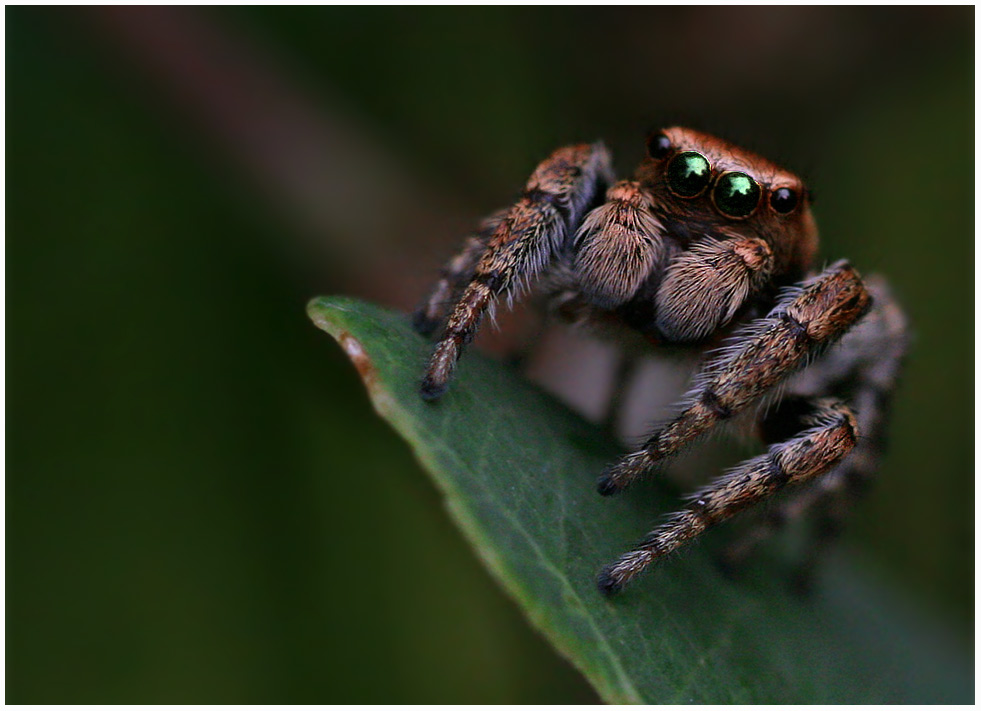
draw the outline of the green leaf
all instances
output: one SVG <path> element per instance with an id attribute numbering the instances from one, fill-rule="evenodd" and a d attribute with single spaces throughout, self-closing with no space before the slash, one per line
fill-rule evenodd
<path id="1" fill-rule="evenodd" d="M 967 654 L 945 639 L 923 613 L 908 606 L 890 587 L 872 581 L 838 555 L 828 563 L 811 597 L 790 595 L 785 574 L 760 564 L 750 576 L 735 583 L 719 574 L 706 545 L 692 544 L 685 553 L 663 562 L 610 601 L 596 589 L 595 575 L 650 529 L 658 514 L 679 506 L 677 495 L 656 482 L 608 499 L 595 494 L 595 477 L 618 453 L 617 447 L 590 424 L 503 366 L 472 352 L 463 359 L 449 393 L 436 403 L 423 402 L 416 389 L 432 346 L 413 331 L 406 316 L 348 298 L 318 298 L 307 307 L 311 319 L 340 343 L 359 371 L 377 412 L 407 441 L 444 496 L 451 515 L 489 570 L 549 641 L 582 672 L 607 702 L 782 703 L 972 702 L 974 667 Z"/>

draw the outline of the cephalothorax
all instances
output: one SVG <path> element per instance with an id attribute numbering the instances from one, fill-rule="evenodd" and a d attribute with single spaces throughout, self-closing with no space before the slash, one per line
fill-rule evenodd
<path id="1" fill-rule="evenodd" d="M 757 417 L 758 434 L 769 447 L 765 453 L 740 464 L 691 496 L 687 505 L 599 575 L 599 587 L 606 595 L 617 591 L 650 564 L 721 521 L 790 485 L 809 483 L 771 512 L 751 535 L 730 549 L 728 559 L 734 562 L 789 517 L 810 508 L 821 518 L 823 532 L 832 532 L 852 496 L 874 473 L 887 408 L 905 349 L 906 319 L 879 278 L 865 280 L 844 260 L 818 272 L 811 272 L 819 243 L 808 192 L 799 178 L 761 157 L 703 133 L 676 127 L 651 134 L 646 155 L 632 180 L 614 181 L 609 153 L 602 144 L 561 147 L 536 168 L 516 204 L 489 217 L 444 270 L 442 277 L 414 317 L 415 328 L 428 335 L 444 326 L 421 386 L 421 396 L 430 401 L 444 394 L 463 349 L 494 302 L 533 284 L 546 291 L 556 312 L 573 321 L 628 327 L 654 344 L 679 344 L 705 349 L 728 336 L 725 346 L 710 351 L 674 417 L 655 430 L 641 448 L 623 457 L 600 476 L 598 491 L 605 496 L 621 490 L 715 426 L 767 398 Z"/>

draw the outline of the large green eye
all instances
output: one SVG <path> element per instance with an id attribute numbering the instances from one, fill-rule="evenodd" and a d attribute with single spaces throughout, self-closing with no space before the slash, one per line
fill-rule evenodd
<path id="1" fill-rule="evenodd" d="M 724 215 L 734 218 L 746 218 L 754 212 L 759 202 L 761 194 L 761 188 L 750 176 L 741 172 L 727 172 L 719 177 L 712 194 L 713 200 L 718 210 Z"/>
<path id="2" fill-rule="evenodd" d="M 670 160 L 666 170 L 667 187 L 677 196 L 687 198 L 692 198 L 701 194 L 710 182 L 711 176 L 711 168 L 707 159 L 699 153 L 692 151 L 687 151 L 678 154 Z"/>

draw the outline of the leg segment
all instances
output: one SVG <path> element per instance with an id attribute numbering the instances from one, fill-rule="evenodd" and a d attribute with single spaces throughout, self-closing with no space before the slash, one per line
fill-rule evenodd
<path id="1" fill-rule="evenodd" d="M 757 400 L 771 388 L 841 337 L 869 308 L 871 299 L 857 272 L 845 262 L 838 262 L 821 274 L 788 293 L 767 316 L 754 322 L 695 377 L 695 386 L 688 396 L 688 404 L 681 413 L 651 436 L 640 450 L 626 456 L 607 470 L 599 479 L 598 490 L 603 496 L 615 493 L 721 421 L 725 420 Z"/>
<path id="2" fill-rule="evenodd" d="M 837 400 L 825 399 L 814 402 L 812 414 L 805 419 L 806 429 L 790 440 L 770 447 L 767 453 L 746 461 L 690 497 L 691 503 L 687 508 L 671 516 L 667 522 L 649 534 L 639 546 L 602 571 L 598 580 L 600 591 L 607 595 L 615 593 L 654 561 L 672 552 L 713 525 L 773 494 L 788 484 L 802 483 L 824 473 L 853 449 L 858 437 L 856 420 L 850 409 Z"/>
<path id="3" fill-rule="evenodd" d="M 500 296 L 512 298 L 519 287 L 528 285 L 539 276 L 554 259 L 566 249 L 568 236 L 579 223 L 586 208 L 597 199 L 599 192 L 613 180 L 609 154 L 601 144 L 583 145 L 560 148 L 535 169 L 522 196 L 493 231 L 477 263 L 472 277 L 453 307 L 445 329 L 434 351 L 421 386 L 421 396 L 429 401 L 440 397 L 446 390 L 464 346 L 473 339 L 483 315 Z"/>
<path id="4" fill-rule="evenodd" d="M 841 340 L 840 345 L 787 385 L 790 395 L 761 420 L 759 430 L 764 441 L 771 442 L 781 438 L 780 431 L 794 420 L 798 402 L 805 398 L 831 393 L 850 402 L 855 410 L 862 436 L 852 453 L 822 479 L 761 518 L 757 525 L 724 552 L 721 563 L 728 571 L 737 569 L 758 545 L 796 518 L 813 511 L 815 515 L 815 538 L 800 569 L 799 579 L 813 566 L 820 554 L 837 535 L 850 506 L 867 488 L 874 477 L 885 442 L 885 434 L 891 401 L 900 373 L 908 343 L 908 328 L 905 316 L 882 280 L 872 276 L 865 282 L 874 300 L 872 310 Z"/>
<path id="5" fill-rule="evenodd" d="M 484 220 L 478 231 L 467 238 L 463 250 L 448 261 L 441 270 L 439 280 L 427 297 L 413 314 L 413 326 L 417 332 L 425 336 L 431 336 L 442 324 L 446 317 L 446 310 L 459 296 L 464 286 L 473 278 L 478 262 L 486 249 L 488 241 L 498 226 L 506 216 L 508 210 L 500 210 Z"/>
<path id="6" fill-rule="evenodd" d="M 723 240 L 706 239 L 695 243 L 690 250 L 682 252 L 674 259 L 658 291 L 656 301 L 658 330 L 673 342 L 695 342 L 706 337 L 729 322 L 751 294 L 758 291 L 769 279 L 773 262 L 772 253 L 766 242 L 753 236 Z"/>
<path id="7" fill-rule="evenodd" d="M 590 303 L 605 309 L 613 309 L 628 301 L 637 291 L 648 276 L 666 257 L 667 249 L 661 236 L 663 227 L 653 213 L 650 196 L 637 181 L 624 180 L 615 184 L 606 193 L 606 203 L 590 212 L 575 236 L 574 245 L 574 265 L 579 291 Z"/>
<path id="8" fill-rule="evenodd" d="M 723 552 L 719 562 L 724 571 L 729 574 L 734 574 L 758 545 L 785 527 L 788 522 L 814 510 L 824 520 L 832 499 L 837 498 L 841 484 L 838 475 L 847 464 L 860 451 L 867 436 L 859 414 L 858 418 L 862 439 L 843 462 L 820 479 L 802 488 L 773 509 L 762 513 L 752 527 Z M 760 421 L 758 427 L 761 438 L 767 445 L 782 441 L 804 427 L 814 408 L 814 398 L 795 395 L 789 395 L 767 411 Z"/>

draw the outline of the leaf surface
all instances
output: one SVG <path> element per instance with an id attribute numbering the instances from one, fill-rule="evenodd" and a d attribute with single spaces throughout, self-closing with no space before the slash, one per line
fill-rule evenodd
<path id="1" fill-rule="evenodd" d="M 423 402 L 416 389 L 432 346 L 412 330 L 407 317 L 361 301 L 339 297 L 314 299 L 307 309 L 314 323 L 337 340 L 357 367 L 376 410 L 408 443 L 445 498 L 448 510 L 480 558 L 537 629 L 588 678 L 605 701 L 660 703 L 799 703 L 972 702 L 973 666 L 969 658 L 888 587 L 873 582 L 840 555 L 828 562 L 813 594 L 805 599 L 789 593 L 785 571 L 769 570 L 764 562 L 738 583 L 725 578 L 714 565 L 707 546 L 698 544 L 657 566 L 610 601 L 599 595 L 595 574 L 651 529 L 659 514 L 679 507 L 678 495 L 655 481 L 609 499 L 595 493 L 597 475 L 619 452 L 597 428 L 503 366 L 472 351 L 462 360 L 450 391 L 436 403 Z"/>

